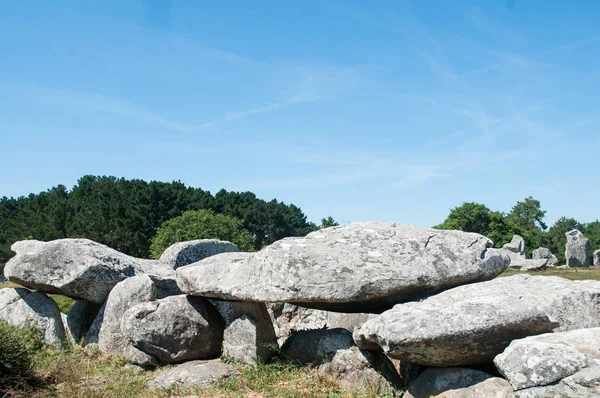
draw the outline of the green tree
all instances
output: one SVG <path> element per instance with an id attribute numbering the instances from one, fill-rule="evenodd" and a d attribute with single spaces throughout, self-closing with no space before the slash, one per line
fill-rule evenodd
<path id="1" fill-rule="evenodd" d="M 322 218 L 320 228 L 325 228 L 333 226 L 337 226 L 341 225 L 331 216 L 326 217 L 328 218 Z"/>
<path id="2" fill-rule="evenodd" d="M 181 215 L 165 222 L 158 229 L 150 247 L 152 257 L 158 259 L 166 248 L 177 242 L 199 239 L 217 239 L 229 241 L 237 245 L 241 251 L 252 251 L 254 247 L 254 243 L 253 238 L 250 232 L 243 228 L 243 224 L 241 220 L 222 214 L 217 214 L 211 210 L 202 209 L 186 211 Z"/>
<path id="3" fill-rule="evenodd" d="M 446 219 L 443 223 L 433 227 L 437 229 L 450 229 L 461 230 L 467 232 L 472 232 L 479 233 L 484 235 L 489 232 L 489 227 L 491 220 L 491 210 L 482 204 L 471 202 L 465 202 L 460 206 L 452 209 Z"/>

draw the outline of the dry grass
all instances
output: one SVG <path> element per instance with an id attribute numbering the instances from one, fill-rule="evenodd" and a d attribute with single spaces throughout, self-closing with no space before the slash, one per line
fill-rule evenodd
<path id="1" fill-rule="evenodd" d="M 76 398 L 100 397 L 109 398 L 161 398 L 190 396 L 226 398 L 243 397 L 265 398 L 280 397 L 306 397 L 351 398 L 400 397 L 403 393 L 390 390 L 385 395 L 372 390 L 367 387 L 360 389 L 343 389 L 335 379 L 319 374 L 314 367 L 303 367 L 287 364 L 265 364 L 243 367 L 239 375 L 230 377 L 210 388 L 193 388 L 175 387 L 168 389 L 150 391 L 145 384 L 167 369 L 138 373 L 123 367 L 127 363 L 122 357 L 102 353 L 97 348 L 74 346 L 62 351 L 50 348 L 38 352 L 35 359 L 35 383 L 25 384 L 9 391 L 0 391 L 0 396 L 21 397 L 33 397 L 46 398 L 53 397 Z"/>
<path id="2" fill-rule="evenodd" d="M 500 276 L 509 276 L 519 274 L 541 275 L 546 276 L 557 276 L 572 280 L 600 280 L 600 266 L 593 266 L 591 267 L 580 267 L 564 269 L 550 268 L 540 271 L 521 271 L 507 270 Z"/>

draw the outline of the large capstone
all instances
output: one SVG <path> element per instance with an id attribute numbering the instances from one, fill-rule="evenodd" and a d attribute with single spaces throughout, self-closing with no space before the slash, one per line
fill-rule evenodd
<path id="1" fill-rule="evenodd" d="M 492 242 L 481 234 L 418 228 L 413 226 L 388 223 L 367 222 L 341 227 L 332 227 L 313 232 L 302 238 L 285 238 L 254 254 L 228 253 L 216 255 L 177 270 L 177 284 L 187 294 L 231 300 L 277 302 L 287 302 L 307 307 L 345 312 L 375 312 L 387 309 L 397 303 L 418 299 L 455 286 L 492 279 L 505 270 L 509 262 L 508 256 L 492 248 Z"/>
<path id="2" fill-rule="evenodd" d="M 390 357 L 413 362 L 428 366 L 461 366 L 490 362 L 514 340 L 528 336 L 555 331 L 563 331 L 600 326 L 600 281 L 571 281 L 559 277 L 517 275 L 484 282 L 458 287 L 428 298 L 422 301 L 400 304 L 368 321 L 354 332 L 354 338 L 359 348 L 366 349 L 383 350 Z"/>
<path id="3" fill-rule="evenodd" d="M 162 297 L 180 293 L 175 282 L 174 270 L 159 261 L 140 259 L 124 254 L 106 246 L 87 239 L 61 239 L 48 242 L 32 241 L 20 241 L 13 244 L 10 248 L 17 253 L 5 266 L 4 273 L 10 280 L 26 287 L 49 293 L 55 293 L 100 304 L 104 302 L 112 288 L 119 282 L 129 277 L 144 274 L 149 276 L 157 285 L 158 296 Z"/>

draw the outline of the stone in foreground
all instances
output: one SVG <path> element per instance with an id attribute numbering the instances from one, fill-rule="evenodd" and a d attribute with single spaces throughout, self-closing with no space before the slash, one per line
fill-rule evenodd
<path id="1" fill-rule="evenodd" d="M 566 265 L 570 267 L 586 267 L 590 265 L 590 241 L 585 237 L 583 233 L 576 229 L 566 233 L 567 242 L 565 249 Z"/>
<path id="2" fill-rule="evenodd" d="M 238 368 L 232 365 L 226 364 L 217 359 L 216 360 L 198 361 L 192 361 L 179 365 L 172 369 L 164 372 L 153 380 L 147 383 L 148 388 L 152 390 L 157 389 L 168 389 L 179 385 L 183 387 L 208 387 L 226 378 L 238 373 Z"/>
<path id="3" fill-rule="evenodd" d="M 515 394 L 516 398 L 596 398 L 600 396 L 600 366 L 591 366 L 580 371 L 571 376 L 564 378 L 558 383 L 552 385 L 541 387 L 534 387 L 516 391 Z"/>
<path id="4" fill-rule="evenodd" d="M 177 270 L 177 283 L 184 293 L 228 300 L 275 302 L 287 302 L 307 307 L 345 312 L 379 312 L 399 303 L 421 298 L 455 286 L 491 279 L 505 270 L 509 262 L 508 256 L 492 248 L 492 242 L 480 234 L 419 228 L 409 225 L 369 222 L 340 227 L 331 227 L 310 233 L 304 238 L 285 238 L 254 254 L 230 253 L 219 254 Z"/>
<path id="5" fill-rule="evenodd" d="M 212 304 L 204 298 L 178 295 L 143 304 L 139 304 L 126 311 L 121 320 L 121 329 L 123 333 L 133 344 L 138 349 L 156 358 L 163 363 L 177 363 L 197 359 L 207 359 L 216 357 L 220 355 L 223 336 L 224 321 Z"/>
<path id="6" fill-rule="evenodd" d="M 86 337 L 86 343 L 97 343 L 101 350 L 109 352 L 122 353 L 130 344 L 128 338 L 121 332 L 121 320 L 125 312 L 135 305 L 150 302 L 156 300 L 156 287 L 148 275 L 140 275 L 134 277 L 128 278 L 116 285 L 110 293 L 107 300 L 101 309 Z"/>
<path id="7" fill-rule="evenodd" d="M 45 342 L 61 347 L 65 336 L 65 332 L 61 315 L 59 308 L 53 300 L 41 292 L 30 292 L 29 290 L 21 288 L 6 288 L 0 290 L 0 318 L 9 324 L 21 327 L 37 328 L 40 331 Z"/>
<path id="8" fill-rule="evenodd" d="M 193 263 L 214 255 L 227 252 L 239 252 L 238 246 L 230 242 L 213 239 L 199 239 L 195 240 L 175 243 L 166 249 L 160 257 L 160 261 L 168 265 L 174 269 Z"/>
<path id="9" fill-rule="evenodd" d="M 10 280 L 26 287 L 49 293 L 55 293 L 100 304 L 104 302 L 112 288 L 119 282 L 131 276 L 145 274 L 151 277 L 156 284 L 159 297 L 180 293 L 174 279 L 174 271 L 157 260 L 145 260 L 126 255 L 106 246 L 87 239 L 61 239 L 48 242 L 34 241 L 18 241 L 10 247 L 17 255 L 7 262 L 3 272 Z"/>
<path id="10" fill-rule="evenodd" d="M 428 298 L 422 301 L 400 304 L 368 321 L 354 332 L 354 340 L 359 348 L 376 350 L 383 349 L 388 356 L 428 366 L 462 366 L 490 362 L 515 339 L 555 331 L 563 331 L 600 326 L 600 281 L 570 281 L 559 277 L 516 275 L 490 281 L 458 287 Z"/>
<path id="11" fill-rule="evenodd" d="M 600 328 L 590 328 L 564 332 L 544 334 L 525 338 L 513 341 L 504 352 L 495 358 L 494 362 L 498 369 L 509 381 L 516 390 L 553 384 L 574 374 L 589 366 L 600 365 Z"/>
<path id="12" fill-rule="evenodd" d="M 481 397 L 500 398 L 514 398 L 513 389 L 507 381 L 501 378 L 495 377 L 478 370 L 463 368 L 429 368 L 424 371 L 409 388 L 403 397 L 408 398 L 477 398 Z"/>

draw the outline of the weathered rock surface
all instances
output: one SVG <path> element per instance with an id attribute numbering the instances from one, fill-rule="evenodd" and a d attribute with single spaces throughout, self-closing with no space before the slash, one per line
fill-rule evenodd
<path id="1" fill-rule="evenodd" d="M 331 227 L 308 234 L 305 238 L 285 238 L 252 255 L 228 253 L 216 255 L 177 270 L 177 281 L 180 288 L 188 294 L 232 300 L 275 302 L 287 302 L 308 307 L 345 312 L 376 312 L 389 308 L 396 303 L 417 299 L 458 285 L 491 279 L 507 269 L 509 259 L 497 249 L 491 248 L 493 242 L 479 234 L 418 228 L 413 226 L 371 222 L 353 224 L 343 227 Z"/>
<path id="2" fill-rule="evenodd" d="M 268 303 L 267 306 L 278 340 L 281 347 L 292 331 L 341 328 L 352 332 L 369 319 L 374 318 L 377 314 L 363 313 L 343 313 L 307 308 L 287 303 Z"/>
<path id="3" fill-rule="evenodd" d="M 109 352 L 122 353 L 130 343 L 128 339 L 121 330 L 121 320 L 126 311 L 132 307 L 139 304 L 146 303 L 156 300 L 156 288 L 154 283 L 147 274 L 131 277 L 119 283 L 113 288 L 86 336 L 86 343 L 97 343 L 101 350 Z"/>
<path id="4" fill-rule="evenodd" d="M 390 384 L 395 387 L 402 387 L 402 381 L 390 359 L 381 353 L 365 351 L 358 349 L 353 342 L 351 333 L 344 329 L 330 329 L 328 330 L 311 330 L 295 332 L 290 336 L 282 348 L 283 358 L 294 363 L 317 365 L 320 373 L 332 376 L 339 380 L 344 387 L 360 387 L 367 384 L 380 390 L 386 388 Z"/>
<path id="5" fill-rule="evenodd" d="M 355 346 L 351 332 L 344 329 L 329 329 L 327 330 L 311 330 L 294 332 L 288 339 L 283 346 L 281 350 L 284 358 L 290 361 L 304 365 L 309 364 L 319 365 L 330 361 L 338 351 L 351 348 Z"/>
<path id="6" fill-rule="evenodd" d="M 553 254 L 551 252 L 548 248 L 540 247 L 541 248 L 534 249 L 532 253 L 532 259 L 535 260 L 547 259 L 547 264 L 545 264 L 549 267 L 555 267 L 559 265 L 559 262 L 556 256 Z"/>
<path id="7" fill-rule="evenodd" d="M 558 277 L 517 275 L 454 288 L 419 302 L 400 304 L 368 321 L 354 332 L 354 340 L 360 349 L 382 349 L 390 357 L 414 362 L 428 366 L 461 366 L 489 362 L 515 339 L 555 331 L 563 331 L 600 326 L 600 281 L 571 281 Z"/>
<path id="8" fill-rule="evenodd" d="M 516 398 L 546 398 L 550 397 L 555 398 L 597 398 L 600 394 L 600 366 L 591 366 L 580 371 L 569 377 L 562 379 L 559 383 L 543 387 L 534 387 L 517 391 L 515 393 Z"/>
<path id="9" fill-rule="evenodd" d="M 505 380 L 488 374 L 478 370 L 463 368 L 427 368 L 409 388 L 403 397 L 408 398 L 477 398 L 481 397 L 498 398 L 514 398 L 513 390 L 509 383 Z"/>
<path id="10" fill-rule="evenodd" d="M 151 367 L 156 367 L 160 365 L 160 361 L 155 357 L 140 350 L 132 345 L 127 345 L 123 351 L 123 355 L 126 360 L 133 364 L 148 368 Z"/>
<path id="11" fill-rule="evenodd" d="M 70 339 L 74 342 L 80 342 L 83 337 L 85 337 L 93 322 L 97 316 L 101 307 L 99 304 L 92 303 L 85 300 L 78 300 L 73 306 L 67 315 L 63 315 L 63 321 L 64 327 Z"/>
<path id="12" fill-rule="evenodd" d="M 158 296 L 161 297 L 180 293 L 175 281 L 174 270 L 157 260 L 148 260 L 132 257 L 100 244 L 87 239 L 60 239 L 48 242 L 32 241 L 15 242 L 10 248 L 17 253 L 5 266 L 4 273 L 10 280 L 27 287 L 45 292 L 62 294 L 73 298 L 86 300 L 95 303 L 103 303 L 112 288 L 119 282 L 131 276 L 145 274 L 151 277 L 157 286 Z"/>
<path id="13" fill-rule="evenodd" d="M 524 258 L 525 258 L 526 252 L 525 242 L 523 237 L 519 235 L 513 235 L 513 236 L 510 243 L 504 244 L 502 248 L 520 256 Z"/>
<path id="14" fill-rule="evenodd" d="M 517 390 L 533 387 L 550 385 L 576 373 L 588 366 L 600 366 L 600 328 L 590 328 L 570 331 L 532 336 L 513 341 L 502 354 L 493 359 L 499 371 L 506 377 L 513 387 Z"/>
<path id="15" fill-rule="evenodd" d="M 46 342 L 61 347 L 65 336 L 65 332 L 60 311 L 56 303 L 42 292 L 30 292 L 29 290 L 21 288 L 6 288 L 0 290 L 0 318 L 12 325 L 23 327 L 29 327 L 38 328 Z"/>
<path id="16" fill-rule="evenodd" d="M 214 305 L 225 321 L 225 326 L 223 336 L 223 348 L 222 356 L 246 363 L 254 364 L 260 362 L 267 362 L 273 355 L 275 350 L 279 348 L 276 335 L 267 309 L 265 303 L 249 302 L 222 302 Z M 211 300 L 211 304 L 217 301 Z M 225 308 L 227 304 L 230 308 Z"/>
<path id="17" fill-rule="evenodd" d="M 600 266 L 600 248 L 599 250 L 595 250 L 593 253 L 593 265 L 596 266 Z"/>
<path id="18" fill-rule="evenodd" d="M 167 264 L 174 269 L 193 263 L 214 255 L 227 252 L 239 252 L 238 247 L 234 244 L 230 242 L 213 239 L 199 239 L 190 241 L 176 243 L 167 248 L 160 257 L 160 261 Z"/>
<path id="19" fill-rule="evenodd" d="M 525 271 L 533 271 L 542 270 L 547 268 L 548 259 L 525 259 L 519 257 L 513 261 L 512 258 L 509 267 L 511 269 Z"/>
<path id="20" fill-rule="evenodd" d="M 124 335 L 129 338 L 135 347 L 165 363 L 176 363 L 190 360 L 214 358 L 220 355 L 223 336 L 224 321 L 217 310 L 205 298 L 177 295 L 143 304 L 139 304 L 126 311 L 122 318 L 121 329 Z"/>
<path id="21" fill-rule="evenodd" d="M 238 367 L 224 363 L 218 360 L 196 361 L 192 361 L 179 365 L 172 369 L 164 372 L 153 380 L 146 384 L 151 389 L 167 389 L 179 385 L 187 387 L 209 387 L 219 381 L 238 373 Z"/>
<path id="22" fill-rule="evenodd" d="M 566 261 L 566 265 L 570 267 L 586 267 L 590 265 L 590 241 L 579 230 L 575 229 L 566 233 L 567 240 L 565 253 Z"/>

